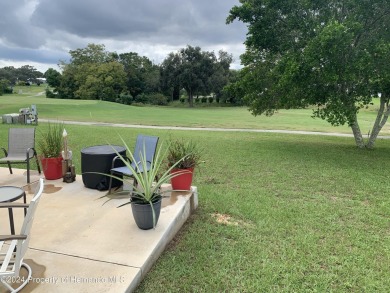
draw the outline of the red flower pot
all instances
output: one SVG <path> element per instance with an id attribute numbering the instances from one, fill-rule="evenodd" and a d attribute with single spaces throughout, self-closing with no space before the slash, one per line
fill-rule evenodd
<path id="1" fill-rule="evenodd" d="M 52 158 L 43 158 L 42 156 L 41 160 L 42 168 L 46 179 L 51 180 L 59 179 L 62 178 L 62 162 L 63 158 L 62 157 Z"/>
<path id="2" fill-rule="evenodd" d="M 174 190 L 190 190 L 192 182 L 193 176 L 194 168 L 190 168 L 186 169 L 173 169 L 170 174 L 183 173 L 173 178 L 171 178 L 171 183 L 173 191 Z"/>

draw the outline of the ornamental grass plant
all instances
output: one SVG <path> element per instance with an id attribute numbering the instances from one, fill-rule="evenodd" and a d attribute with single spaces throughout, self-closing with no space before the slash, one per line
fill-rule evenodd
<path id="1" fill-rule="evenodd" d="M 39 137 L 37 142 L 38 150 L 42 157 L 47 158 L 55 158 L 60 156 L 62 151 L 63 143 L 63 131 L 64 127 L 63 123 L 49 123 L 45 129 L 39 128 Z"/>
<path id="2" fill-rule="evenodd" d="M 169 168 L 174 165 L 176 169 L 186 169 L 193 168 L 199 165 L 201 158 L 201 151 L 199 145 L 193 140 L 189 140 L 182 138 L 177 138 L 172 140 L 169 146 L 167 154 L 167 164 Z"/>

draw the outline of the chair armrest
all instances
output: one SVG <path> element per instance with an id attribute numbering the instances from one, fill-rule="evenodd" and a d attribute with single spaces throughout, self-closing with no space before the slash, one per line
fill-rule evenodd
<path id="1" fill-rule="evenodd" d="M 6 149 L 2 147 L 1 148 L 3 151 L 6 158 L 8 155 L 8 153 Z"/>
<path id="2" fill-rule="evenodd" d="M 115 163 L 118 159 L 121 160 L 120 157 L 120 156 L 115 156 L 112 161 L 112 165 L 111 168 L 114 168 Z M 130 159 L 126 156 L 122 156 L 122 157 L 130 163 L 131 163 Z"/>
<path id="3" fill-rule="evenodd" d="M 29 204 L 19 203 L 8 202 L 6 203 L 0 203 L 0 208 L 28 208 L 29 206 Z"/>
<path id="4" fill-rule="evenodd" d="M 27 235 L 0 235 L 0 241 L 18 240 L 22 240 L 27 239 Z"/>
<path id="5" fill-rule="evenodd" d="M 27 148 L 26 153 L 26 159 L 28 160 L 30 157 L 30 152 L 32 149 L 32 156 L 36 155 L 36 151 L 35 148 L 31 147 L 33 148 Z"/>
<path id="6" fill-rule="evenodd" d="M 142 162 L 140 161 L 139 161 L 135 164 L 135 172 L 136 170 L 138 174 L 139 170 L 138 172 L 139 166 L 142 166 Z M 151 161 L 146 161 L 146 166 L 149 168 L 152 163 Z"/>

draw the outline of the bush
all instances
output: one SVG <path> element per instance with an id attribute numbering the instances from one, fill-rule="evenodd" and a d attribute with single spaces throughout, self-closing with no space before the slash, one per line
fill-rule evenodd
<path id="1" fill-rule="evenodd" d="M 19 81 L 15 84 L 18 86 L 27 86 L 27 83 L 24 81 Z"/>
<path id="2" fill-rule="evenodd" d="M 207 97 L 202 97 L 201 100 L 202 103 L 207 103 Z"/>
<path id="3" fill-rule="evenodd" d="M 213 103 L 214 97 L 210 96 L 209 98 L 208 96 L 208 101 L 209 103 Z"/>
<path id="4" fill-rule="evenodd" d="M 148 96 L 148 100 L 150 104 L 154 105 L 158 105 L 163 106 L 161 105 L 166 105 L 168 104 L 168 100 L 167 97 L 160 93 L 156 93 Z"/>
<path id="5" fill-rule="evenodd" d="M 149 99 L 147 95 L 143 93 L 142 93 L 138 95 L 134 98 L 134 102 L 138 103 L 147 104 L 149 101 Z"/>
<path id="6" fill-rule="evenodd" d="M 45 90 L 46 94 L 46 98 L 57 98 L 57 95 L 50 90 L 48 89 Z"/>
<path id="7" fill-rule="evenodd" d="M 121 93 L 117 99 L 116 100 L 117 103 L 125 104 L 126 105 L 130 105 L 132 104 L 134 99 L 133 98 L 131 94 L 129 93 Z"/>

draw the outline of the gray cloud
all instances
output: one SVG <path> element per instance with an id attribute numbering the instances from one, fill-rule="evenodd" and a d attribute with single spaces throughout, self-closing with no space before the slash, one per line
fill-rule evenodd
<path id="1" fill-rule="evenodd" d="M 42 63 L 49 64 L 55 64 L 62 60 L 67 62 L 69 58 L 69 54 L 65 52 L 49 50 L 23 49 L 25 48 L 11 48 L 0 45 L 0 55 L 2 59 L 11 60 L 25 61 L 26 62 L 30 60 L 34 61 L 38 61 Z"/>
<path id="2" fill-rule="evenodd" d="M 187 45 L 198 46 L 216 51 L 223 48 L 228 51 L 234 49 L 235 60 L 242 53 L 246 30 L 243 24 L 237 23 L 226 25 L 225 20 L 231 7 L 238 4 L 238 0 L 20 0 L 6 1 L 2 0 L 0 4 L 0 11 L 9 11 L 0 18 L 0 26 L 5 29 L 0 30 L 0 60 L 5 58 L 6 47 L 10 50 L 17 49 L 14 54 L 8 53 L 18 60 L 18 56 L 25 59 L 31 52 L 31 60 L 46 63 L 44 57 L 59 54 L 58 60 L 63 58 L 63 54 L 71 50 L 85 46 L 89 43 L 99 43 L 106 44 L 106 50 L 128 52 L 133 50 L 160 63 L 166 51 L 172 49 L 176 50 Z M 39 49 L 40 53 L 32 52 Z"/>

